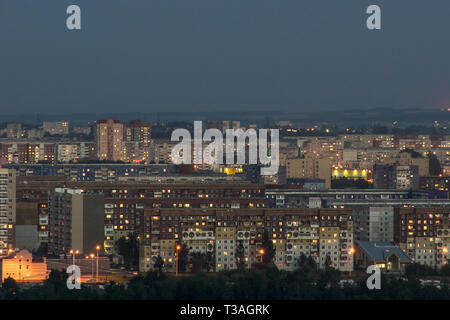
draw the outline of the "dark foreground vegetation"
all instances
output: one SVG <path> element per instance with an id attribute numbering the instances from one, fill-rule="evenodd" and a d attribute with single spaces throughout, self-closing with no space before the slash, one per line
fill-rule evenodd
<path id="1" fill-rule="evenodd" d="M 254 299 L 289 300 L 303 299 L 307 300 L 340 299 L 375 299 L 380 300 L 403 299 L 450 299 L 450 290 L 445 276 L 440 277 L 441 282 L 439 287 L 421 284 L 419 276 L 423 270 L 419 268 L 410 268 L 404 277 L 394 276 L 381 276 L 381 290 L 369 290 L 366 285 L 366 278 L 363 274 L 351 285 L 340 282 L 341 273 L 332 269 L 319 271 L 306 265 L 300 269 L 292 272 L 279 271 L 275 268 L 261 268 L 257 270 L 239 270 L 223 272 L 216 274 L 198 273 L 191 275 L 174 276 L 156 272 L 151 272 L 143 276 L 136 276 L 127 284 L 110 283 L 100 287 L 92 285 L 83 285 L 80 290 L 68 290 L 66 284 L 67 275 L 58 271 L 52 271 L 49 277 L 43 284 L 27 287 L 17 284 L 13 279 L 6 279 L 0 291 L 0 300 L 22 300 L 37 299 L 50 300 L 54 299 L 99 300 L 145 299 L 158 300 L 182 300 L 235 299 L 239 300 Z"/>

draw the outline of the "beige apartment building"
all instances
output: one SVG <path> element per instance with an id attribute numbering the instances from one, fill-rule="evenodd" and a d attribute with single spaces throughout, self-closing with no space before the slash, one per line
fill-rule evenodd
<path id="1" fill-rule="evenodd" d="M 428 176 L 429 174 L 429 159 L 420 157 L 416 158 L 412 157 L 410 153 L 406 152 L 402 152 L 396 157 L 391 158 L 387 158 L 381 163 L 385 164 L 394 165 L 394 164 L 402 166 L 418 166 L 419 170 L 419 176 Z"/>
<path id="2" fill-rule="evenodd" d="M 123 133 L 123 124 L 118 120 L 114 120 L 110 119 L 108 120 L 98 120 L 95 126 L 95 133 L 97 156 L 99 160 L 108 160 L 117 161 L 122 160 L 123 150 L 122 151 Z"/>
<path id="3" fill-rule="evenodd" d="M 329 159 L 325 159 L 317 158 L 312 155 L 307 155 L 303 158 L 288 159 L 282 160 L 281 165 L 286 165 L 286 174 L 288 179 L 321 179 L 325 180 L 325 187 L 330 189 L 331 185 L 331 162 Z"/>

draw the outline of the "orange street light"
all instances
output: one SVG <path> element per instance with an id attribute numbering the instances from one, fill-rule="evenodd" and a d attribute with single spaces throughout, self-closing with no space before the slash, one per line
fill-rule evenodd
<path id="1" fill-rule="evenodd" d="M 79 250 L 72 250 L 74 249 L 70 250 L 69 252 L 72 256 L 73 260 L 73 265 L 75 265 L 76 254 L 79 254 Z"/>
<path id="2" fill-rule="evenodd" d="M 178 276 L 178 271 L 179 259 L 178 255 L 179 257 L 178 251 L 182 250 L 181 249 L 181 245 L 177 244 L 179 245 L 176 245 L 176 253 L 175 251 L 176 259 L 176 276 Z"/>
<path id="3" fill-rule="evenodd" d="M 92 253 L 91 252 L 90 257 L 92 262 L 91 265 L 91 279 L 93 279 L 93 275 L 94 271 L 93 272 L 94 266 L 94 256 L 96 256 Z"/>
<path id="4" fill-rule="evenodd" d="M 101 247 L 99 246 L 101 245 L 97 245 L 96 248 L 96 258 L 97 256 L 96 263 L 96 280 L 98 283 L 99 279 L 99 251 Z"/>
<path id="5" fill-rule="evenodd" d="M 350 248 L 348 252 L 349 256 L 348 258 L 349 264 L 349 275 L 351 278 L 351 270 L 352 268 L 351 263 L 352 259 L 351 256 L 355 253 L 355 249 L 354 248 Z"/>
<path id="6" fill-rule="evenodd" d="M 260 249 L 259 251 L 261 258 L 261 264 L 263 261 L 263 256 L 265 252 L 264 249 Z"/>
<path id="7" fill-rule="evenodd" d="M 447 247 L 443 247 L 442 250 L 442 263 L 444 266 L 447 262 L 444 256 L 444 254 L 447 254 L 448 253 L 448 249 Z"/>

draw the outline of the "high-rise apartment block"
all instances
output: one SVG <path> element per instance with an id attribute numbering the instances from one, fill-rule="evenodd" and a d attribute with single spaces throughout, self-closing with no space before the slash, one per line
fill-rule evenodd
<path id="1" fill-rule="evenodd" d="M 329 159 L 321 159 L 317 158 L 312 155 L 306 155 L 305 158 L 301 158 L 287 159 L 281 163 L 282 166 L 286 166 L 286 175 L 287 179 L 321 179 L 325 180 L 325 187 L 330 189 L 331 185 L 331 163 Z"/>
<path id="2" fill-rule="evenodd" d="M 100 194 L 87 194 L 83 190 L 77 189 L 56 188 L 49 198 L 48 223 L 49 228 L 48 253 L 52 255 L 68 254 L 71 249 L 75 250 L 79 250 L 80 254 L 88 254 L 94 252 L 97 245 L 102 245 L 104 238 L 104 197 Z"/>
<path id="3" fill-rule="evenodd" d="M 395 227 L 394 236 L 395 240 L 403 251 L 405 251 L 414 262 L 430 266 L 439 268 L 446 264 L 450 257 L 448 252 L 450 244 L 450 226 L 449 222 L 450 210 L 448 207 L 423 207 L 419 208 L 395 208 Z"/>
<path id="4" fill-rule="evenodd" d="M 16 221 L 16 177 L 15 170 L 0 168 L 0 257 L 8 256 L 8 251 L 13 248 L 14 239 L 13 236 L 14 225 Z"/>
<path id="5" fill-rule="evenodd" d="M 100 120 L 96 122 L 95 129 L 95 133 L 97 156 L 99 160 L 107 160 L 118 161 L 122 160 L 123 150 L 122 151 L 123 133 L 123 124 L 118 120 L 114 120 L 111 119 L 107 120 Z"/>

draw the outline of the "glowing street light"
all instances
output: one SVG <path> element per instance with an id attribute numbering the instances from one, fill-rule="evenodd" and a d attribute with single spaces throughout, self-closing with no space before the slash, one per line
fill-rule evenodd
<path id="1" fill-rule="evenodd" d="M 350 248 L 348 252 L 349 258 L 348 256 L 349 262 L 349 275 L 351 278 L 351 268 L 352 270 L 351 263 L 352 259 L 354 252 L 355 254 L 355 250 L 354 248 Z"/>
<path id="2" fill-rule="evenodd" d="M 101 247 L 98 244 L 96 247 L 96 258 L 97 256 L 96 263 L 96 281 L 99 282 L 99 251 Z"/>
<path id="3" fill-rule="evenodd" d="M 442 250 L 442 265 L 445 265 L 447 262 L 444 257 L 445 256 L 443 255 L 448 253 L 448 249 L 447 247 L 443 247 Z"/>
<path id="4" fill-rule="evenodd" d="M 92 253 L 90 254 L 91 262 L 91 279 L 93 279 L 93 275 L 94 271 L 93 272 L 94 268 L 94 259 L 95 255 Z"/>
<path id="5" fill-rule="evenodd" d="M 261 260 L 261 263 L 263 263 L 263 256 L 265 253 L 264 249 L 260 249 L 259 251 Z"/>
<path id="6" fill-rule="evenodd" d="M 76 254 L 79 254 L 79 250 L 75 250 L 74 252 L 74 250 L 70 250 L 69 252 L 72 256 L 73 260 L 73 265 L 75 265 Z"/>
<path id="7" fill-rule="evenodd" d="M 179 252 L 181 249 L 181 245 L 177 244 L 176 247 L 176 253 L 175 251 L 176 257 L 176 276 L 178 276 L 178 272 L 179 256 Z"/>

